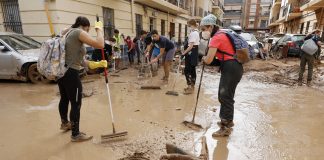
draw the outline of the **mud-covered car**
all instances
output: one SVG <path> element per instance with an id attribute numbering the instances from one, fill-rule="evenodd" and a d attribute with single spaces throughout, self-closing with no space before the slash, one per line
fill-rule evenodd
<path id="1" fill-rule="evenodd" d="M 5 32 L 0 32 L 0 79 L 8 79 L 24 81 L 30 81 L 33 83 L 45 83 L 50 82 L 46 78 L 39 73 L 37 69 L 37 62 L 40 50 L 41 44 L 35 40 L 27 36 L 20 34 Z"/>

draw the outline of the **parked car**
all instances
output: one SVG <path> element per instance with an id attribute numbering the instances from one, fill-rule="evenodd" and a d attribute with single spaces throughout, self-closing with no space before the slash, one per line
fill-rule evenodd
<path id="1" fill-rule="evenodd" d="M 276 33 L 278 34 L 274 34 L 266 38 L 265 38 L 263 42 L 266 43 L 271 43 L 273 45 L 281 38 L 286 35 L 283 33 Z"/>
<path id="2" fill-rule="evenodd" d="M 39 73 L 37 69 L 37 62 L 40 50 L 41 44 L 35 40 L 27 36 L 20 34 L 6 32 L 2 32 L 0 35 L 0 79 L 10 79 L 17 80 L 26 81 L 30 80 L 32 83 L 49 82 L 46 78 Z"/>
<path id="3" fill-rule="evenodd" d="M 286 56 L 300 56 L 302 52 L 301 49 L 301 47 L 304 41 L 304 39 L 306 36 L 307 35 L 299 34 L 286 34 L 285 36 L 281 38 L 272 46 L 271 51 L 270 51 L 272 55 L 274 55 L 275 58 L 279 59 Z"/>
<path id="4" fill-rule="evenodd" d="M 249 33 L 243 32 L 238 35 L 242 36 L 253 49 L 255 55 L 253 56 L 255 56 L 259 55 L 263 60 L 264 58 L 264 56 L 262 50 L 263 44 L 258 41 L 254 35 Z"/>

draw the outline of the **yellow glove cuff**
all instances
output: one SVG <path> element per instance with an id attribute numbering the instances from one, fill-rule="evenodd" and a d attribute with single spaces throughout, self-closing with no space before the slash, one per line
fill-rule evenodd
<path id="1" fill-rule="evenodd" d="M 103 22 L 101 21 L 96 21 L 95 23 L 95 27 L 96 29 L 100 29 L 103 30 Z"/>
<path id="2" fill-rule="evenodd" d="M 108 64 L 109 63 L 105 60 L 102 60 L 98 62 L 93 61 L 89 61 L 89 65 L 88 65 L 90 69 L 103 68 L 107 68 Z"/>

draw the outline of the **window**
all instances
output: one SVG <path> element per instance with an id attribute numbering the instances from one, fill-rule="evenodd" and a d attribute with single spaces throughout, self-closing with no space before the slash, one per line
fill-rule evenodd
<path id="1" fill-rule="evenodd" d="M 313 30 L 317 28 L 317 22 L 314 22 L 313 25 Z"/>
<path id="2" fill-rule="evenodd" d="M 113 32 L 115 27 L 114 26 L 114 10 L 112 9 L 103 7 L 103 15 L 104 31 L 104 38 L 106 39 L 110 39 L 108 38 L 113 36 Z"/>
<path id="3" fill-rule="evenodd" d="M 140 35 L 141 30 L 143 30 L 143 26 L 142 15 L 136 14 L 136 36 L 139 37 Z"/>
<path id="4" fill-rule="evenodd" d="M 19 9 L 18 0 L 2 0 L 0 1 L 2 10 L 3 18 L 3 24 L 6 31 L 10 32 L 14 32 L 22 34 L 23 33 L 21 21 L 20 17 L 20 13 Z"/>
<path id="5" fill-rule="evenodd" d="M 306 27 L 305 35 L 306 34 L 307 34 L 309 29 L 310 21 L 308 21 Z"/>
<path id="6" fill-rule="evenodd" d="M 304 23 L 302 23 L 300 29 L 300 34 L 304 33 L 303 32 L 304 27 Z"/>
<path id="7" fill-rule="evenodd" d="M 254 3 L 252 6 L 251 4 L 250 12 L 254 12 L 255 14 L 256 10 L 256 5 Z"/>
<path id="8" fill-rule="evenodd" d="M 267 22 L 269 21 L 265 20 L 261 20 L 260 27 L 261 28 L 266 28 L 267 26 Z"/>
<path id="9" fill-rule="evenodd" d="M 149 25 L 150 31 L 154 31 L 152 30 L 156 29 L 156 19 L 151 17 L 150 18 L 150 24 L 149 22 L 150 27 Z"/>
<path id="10" fill-rule="evenodd" d="M 182 25 L 183 24 L 179 23 L 179 28 L 178 37 L 178 41 L 180 45 L 181 42 L 181 37 Z"/>
<path id="11" fill-rule="evenodd" d="M 188 27 L 189 26 L 185 25 L 185 37 L 189 36 L 188 35 Z"/>
<path id="12" fill-rule="evenodd" d="M 165 20 L 161 20 L 161 35 L 165 35 Z"/>
<path id="13" fill-rule="evenodd" d="M 170 22 L 170 30 L 169 35 L 170 39 L 175 36 L 175 23 Z"/>

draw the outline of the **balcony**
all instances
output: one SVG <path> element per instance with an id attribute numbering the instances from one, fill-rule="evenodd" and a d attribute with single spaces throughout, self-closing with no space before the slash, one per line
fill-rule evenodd
<path id="1" fill-rule="evenodd" d="M 172 14 L 189 14 L 189 10 L 188 12 L 189 7 L 187 7 L 189 2 L 188 0 L 179 0 L 181 1 L 173 0 L 134 0 L 134 1 L 148 6 L 153 8 L 157 8 L 163 11 L 168 12 Z"/>
<path id="2" fill-rule="evenodd" d="M 218 19 L 222 19 L 224 14 L 224 6 L 219 0 L 215 0 L 217 1 L 214 1 L 212 8 L 212 12 Z"/>
<path id="3" fill-rule="evenodd" d="M 300 0 L 300 10 L 303 11 L 313 11 L 319 8 L 320 8 L 324 7 L 324 1 L 322 0 Z"/>
<path id="4" fill-rule="evenodd" d="M 275 15 L 277 16 L 271 18 L 270 21 L 269 27 L 277 26 L 281 23 L 278 22 L 279 16 L 279 14 Z"/>
<path id="5" fill-rule="evenodd" d="M 287 19 L 287 21 L 291 20 L 298 17 L 302 16 L 302 11 L 301 13 L 299 5 L 295 4 L 291 4 L 289 9 L 289 13 Z"/>
<path id="6" fill-rule="evenodd" d="M 242 11 L 226 11 L 224 14 L 225 17 L 241 17 L 242 15 Z"/>

